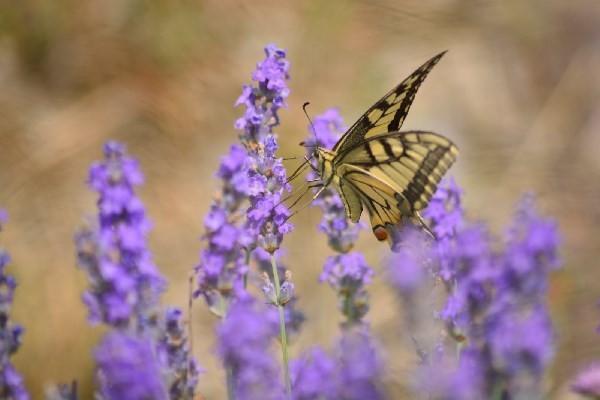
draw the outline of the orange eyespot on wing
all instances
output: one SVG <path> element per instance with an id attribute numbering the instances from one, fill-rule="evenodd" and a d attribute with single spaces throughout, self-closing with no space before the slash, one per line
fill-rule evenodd
<path id="1" fill-rule="evenodd" d="M 379 225 L 373 228 L 373 232 L 377 240 L 382 241 L 384 241 L 388 239 L 388 235 L 387 230 L 383 227 Z"/>

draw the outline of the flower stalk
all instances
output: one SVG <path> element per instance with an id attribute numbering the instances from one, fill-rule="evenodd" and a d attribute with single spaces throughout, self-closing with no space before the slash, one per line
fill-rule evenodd
<path id="1" fill-rule="evenodd" d="M 284 377 L 284 381 L 287 399 L 291 399 L 291 383 L 289 371 L 289 367 L 287 343 L 287 339 L 285 321 L 284 305 L 282 304 L 281 289 L 278 273 L 275 253 L 271 254 L 271 262 L 273 277 L 274 277 L 275 293 L 277 301 L 276 305 L 278 309 L 279 317 L 280 341 L 281 341 L 282 357 Z"/>

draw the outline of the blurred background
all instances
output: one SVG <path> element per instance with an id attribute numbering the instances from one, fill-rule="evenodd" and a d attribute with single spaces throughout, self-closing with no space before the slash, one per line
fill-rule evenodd
<path id="1" fill-rule="evenodd" d="M 219 184 L 213 177 L 221 155 L 238 138 L 232 123 L 243 111 L 232 106 L 256 64 L 264 56 L 263 45 L 272 42 L 288 50 L 291 68 L 289 107 L 281 112 L 281 156 L 290 157 L 304 154 L 297 144 L 307 133 L 307 123 L 300 106 L 310 100 L 313 115 L 337 105 L 349 125 L 378 98 L 435 53 L 450 50 L 423 85 L 403 127 L 437 131 L 456 141 L 462 152 L 451 173 L 464 188 L 466 207 L 471 218 L 488 220 L 495 231 L 501 234 L 522 192 L 537 192 L 541 211 L 558 219 L 563 235 L 564 269 L 554 274 L 549 299 L 558 334 L 558 350 L 546 384 L 551 398 L 567 398 L 568 380 L 579 367 L 600 354 L 600 341 L 594 329 L 600 320 L 597 304 L 600 293 L 598 262 L 600 255 L 600 8 L 597 0 L 554 0 L 316 1 L 290 2 L 268 1 L 130 0 L 2 1 L 0 18 L 0 204 L 11 216 L 0 242 L 14 256 L 10 269 L 19 280 L 13 317 L 27 328 L 24 343 L 15 360 L 34 398 L 40 398 L 47 383 L 78 379 L 84 398 L 91 398 L 92 350 L 103 329 L 88 326 L 80 296 L 87 283 L 83 272 L 76 269 L 72 236 L 84 217 L 95 212 L 95 197 L 85 186 L 88 165 L 101 157 L 101 144 L 111 137 L 123 141 L 140 161 L 147 180 L 140 192 L 155 226 L 149 240 L 158 265 L 171 282 L 163 302 L 184 307 L 187 301 L 187 280 L 202 247 L 202 219 Z M 314 343 L 330 345 L 339 328 L 334 291 L 316 281 L 329 251 L 323 234 L 314 234 L 320 215 L 316 209 L 307 209 L 296 221 L 296 231 L 284 240 L 286 265 L 294 272 L 300 307 L 308 319 L 292 346 L 292 355 Z M 406 396 L 406 382 L 416 358 L 403 332 L 399 306 L 380 278 L 370 288 L 373 303 L 369 319 L 388 356 L 388 389 L 396 399 Z M 213 354 L 215 319 L 200 300 L 193 307 L 194 351 L 206 370 L 199 389 L 207 399 L 223 398 L 223 375 Z M 359 245 L 377 271 L 390 250 L 365 231 Z"/>

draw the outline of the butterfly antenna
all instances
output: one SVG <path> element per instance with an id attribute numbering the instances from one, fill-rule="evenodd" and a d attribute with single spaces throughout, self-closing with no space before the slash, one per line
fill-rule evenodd
<path id="1" fill-rule="evenodd" d="M 303 111 L 307 118 L 310 124 L 311 128 L 314 134 L 315 130 L 314 125 L 307 111 L 307 108 L 309 104 L 310 106 L 310 102 L 305 102 L 302 107 Z"/>
<path id="2" fill-rule="evenodd" d="M 306 167 L 306 165 L 309 161 L 309 160 L 305 158 L 305 161 L 302 162 L 299 167 L 297 167 L 295 171 L 290 175 L 288 177 L 286 181 L 286 183 L 289 183 L 295 179 Z"/>
<path id="3" fill-rule="evenodd" d="M 292 213 L 286 220 L 287 221 L 300 212 L 309 206 L 329 185 L 325 185 L 319 181 L 319 183 L 311 184 L 313 185 L 308 185 L 307 189 L 303 192 L 301 196 L 299 196 L 289 208 L 291 209 L 294 206 L 305 196 L 309 189 L 318 188 L 320 189 L 312 196 L 311 201 L 304 205 L 300 208 Z"/>

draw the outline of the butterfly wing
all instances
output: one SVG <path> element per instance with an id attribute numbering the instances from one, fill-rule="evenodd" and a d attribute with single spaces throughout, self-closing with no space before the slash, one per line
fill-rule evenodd
<path id="1" fill-rule="evenodd" d="M 384 133 L 399 130 L 408 112 L 417 91 L 429 72 L 439 61 L 445 53 L 445 51 L 430 59 L 403 81 L 384 96 L 370 108 L 355 122 L 335 145 L 332 151 L 341 152 L 353 147 L 362 142 L 366 139 Z"/>
<path id="2" fill-rule="evenodd" d="M 340 179 L 340 190 L 343 198 L 358 198 L 369 212 L 373 229 L 378 239 L 377 229 L 388 228 L 399 223 L 403 217 L 418 217 L 418 211 L 424 209 L 435 192 L 442 177 L 454 162 L 458 153 L 456 146 L 448 139 L 435 133 L 422 131 L 409 131 L 407 132 L 394 132 L 370 138 L 340 154 L 334 160 L 334 166 Z M 344 200 L 352 220 L 357 220 L 360 215 L 356 216 L 358 209 L 355 205 L 349 205 L 350 201 Z"/>

